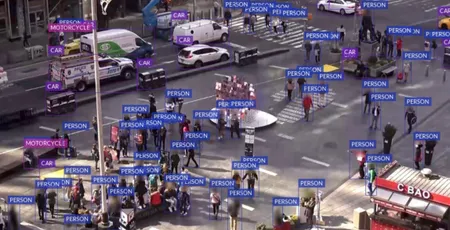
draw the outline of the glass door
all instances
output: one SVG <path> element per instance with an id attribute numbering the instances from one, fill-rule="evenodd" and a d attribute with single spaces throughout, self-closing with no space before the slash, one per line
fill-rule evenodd
<path id="1" fill-rule="evenodd" d="M 31 34 L 35 34 L 36 33 L 41 32 L 45 29 L 44 13 L 43 11 L 39 11 L 37 12 L 31 12 L 30 15 L 30 24 Z"/>

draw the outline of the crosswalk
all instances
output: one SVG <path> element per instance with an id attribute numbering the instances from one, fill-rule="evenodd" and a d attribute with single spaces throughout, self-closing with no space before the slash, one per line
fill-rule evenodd
<path id="1" fill-rule="evenodd" d="M 277 114 L 278 124 L 290 123 L 294 123 L 299 121 L 305 117 L 302 103 L 302 99 L 298 97 L 294 97 L 292 101 L 287 104 L 284 109 Z M 329 93 L 325 94 L 323 101 L 318 101 L 321 100 L 319 94 L 313 94 L 313 107 L 310 112 L 311 114 L 315 111 L 319 110 L 321 108 L 319 102 L 324 106 L 326 106 L 332 103 L 336 94 L 330 87 Z M 271 96 L 275 102 L 285 102 L 287 99 L 287 93 L 283 90 L 278 92 L 271 95 Z"/>
<path id="2" fill-rule="evenodd" d="M 276 43 L 283 45 L 287 45 L 291 46 L 295 48 L 299 48 L 303 47 L 305 26 L 301 23 L 297 22 L 287 22 L 287 33 L 283 34 L 281 25 L 278 27 L 278 35 L 272 31 L 272 27 L 266 29 L 265 23 L 264 16 L 257 16 L 257 20 L 255 24 L 255 33 L 249 33 L 248 29 L 244 29 L 244 16 L 239 16 L 231 20 L 229 26 L 230 30 L 243 34 L 247 34 L 268 41 Z M 324 30 L 310 26 L 306 26 L 307 31 L 328 31 Z"/>

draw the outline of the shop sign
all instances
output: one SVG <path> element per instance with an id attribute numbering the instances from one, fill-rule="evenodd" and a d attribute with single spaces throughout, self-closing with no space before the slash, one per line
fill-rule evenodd
<path id="1" fill-rule="evenodd" d="M 421 198 L 426 199 L 430 199 L 431 197 L 431 193 L 428 191 L 421 190 L 421 189 L 410 186 L 407 186 L 401 183 L 400 182 L 397 186 L 397 190 L 401 192 L 407 193 L 408 195 L 412 195 Z"/>

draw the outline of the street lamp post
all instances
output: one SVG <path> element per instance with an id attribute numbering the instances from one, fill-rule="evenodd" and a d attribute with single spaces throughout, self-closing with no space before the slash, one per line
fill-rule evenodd
<path id="1" fill-rule="evenodd" d="M 97 42 L 98 44 L 97 35 L 97 0 L 91 0 L 91 14 L 92 20 L 95 24 L 92 31 L 93 35 L 93 42 L 92 46 L 93 50 L 94 70 L 95 82 L 96 108 L 97 121 L 98 131 L 98 147 L 100 158 L 100 176 L 104 176 L 105 172 L 105 164 L 103 150 L 103 122 L 101 98 L 100 79 L 99 73 L 98 54 L 98 49 Z M 112 222 L 109 221 L 107 204 L 106 199 L 106 194 L 107 192 L 106 185 L 101 185 L 102 190 L 101 195 L 101 204 L 102 220 L 99 224 L 99 228 L 106 229 L 112 227 Z"/>

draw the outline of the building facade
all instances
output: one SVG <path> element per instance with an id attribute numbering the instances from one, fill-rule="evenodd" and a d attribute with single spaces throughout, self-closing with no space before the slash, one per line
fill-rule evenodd
<path id="1" fill-rule="evenodd" d="M 31 35 L 45 31 L 46 27 L 47 9 L 48 9 L 47 5 L 46 0 L 0 0 L 0 33 L 4 34 L 7 39 L 12 40 L 16 40 L 21 38 L 24 34 Z"/>

